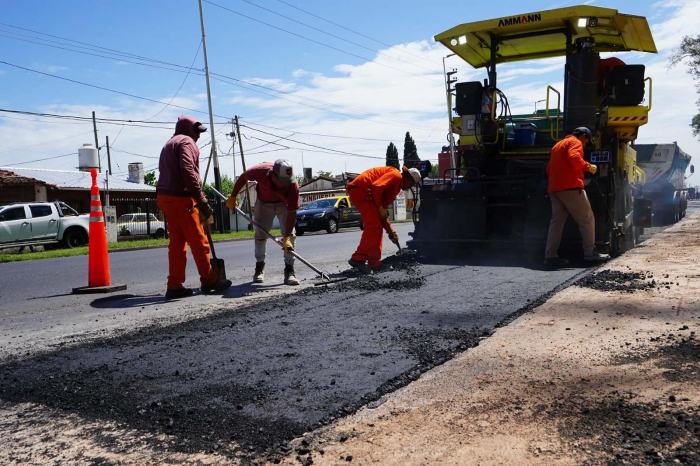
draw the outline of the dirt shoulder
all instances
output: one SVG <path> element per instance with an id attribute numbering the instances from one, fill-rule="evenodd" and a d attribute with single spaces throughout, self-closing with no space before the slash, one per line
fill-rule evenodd
<path id="1" fill-rule="evenodd" d="M 281 461 L 289 464 L 338 464 L 342 463 L 396 465 L 425 464 L 547 464 L 700 464 L 700 344 L 695 334 L 700 333 L 700 244 L 695 237 L 700 229 L 700 214 L 696 214 L 599 269 L 597 274 L 553 296 L 545 304 L 502 328 L 475 348 L 421 376 L 419 380 L 350 416 L 293 442 L 294 452 Z"/>

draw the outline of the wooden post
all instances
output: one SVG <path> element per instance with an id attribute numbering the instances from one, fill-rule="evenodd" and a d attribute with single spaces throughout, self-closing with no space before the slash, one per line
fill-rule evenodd
<path id="1" fill-rule="evenodd" d="M 96 115 L 94 111 L 92 113 L 93 124 L 95 143 L 95 147 L 98 151 L 98 170 L 101 174 L 101 161 L 99 151 L 99 146 L 97 130 L 96 125 Z"/>
<path id="2" fill-rule="evenodd" d="M 239 145 L 239 149 L 241 154 L 243 173 L 247 170 L 245 161 L 241 135 L 240 134 L 240 126 L 236 115 L 234 119 L 236 128 Z M 252 218 L 254 218 L 252 214 L 252 210 L 250 193 L 247 181 L 246 183 L 246 197 L 248 205 L 248 215 Z"/>

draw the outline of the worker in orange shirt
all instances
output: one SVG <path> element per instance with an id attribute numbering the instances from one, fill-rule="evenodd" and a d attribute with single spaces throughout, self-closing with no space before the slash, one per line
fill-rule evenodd
<path id="1" fill-rule="evenodd" d="M 395 167 L 386 166 L 369 169 L 361 174 L 347 186 L 347 191 L 351 201 L 359 210 L 364 227 L 360 244 L 348 263 L 364 273 L 379 271 L 384 268 L 381 262 L 382 240 L 382 229 L 386 230 L 390 240 L 395 244 L 399 244 L 398 235 L 391 225 L 388 219 L 388 207 L 393 202 L 400 191 L 409 189 L 421 181 L 420 172 L 414 168 L 408 169 L 404 166 L 402 172 Z"/>
<path id="2" fill-rule="evenodd" d="M 584 261 L 601 262 L 609 259 L 608 255 L 601 254 L 595 250 L 595 219 L 584 186 L 584 171 L 596 174 L 597 166 L 583 160 L 584 153 L 583 148 L 593 139 L 590 130 L 584 127 L 579 127 L 553 147 L 547 170 L 549 181 L 548 190 L 552 208 L 552 215 L 549 228 L 544 263 L 550 266 L 558 267 L 568 265 L 568 260 L 558 257 L 558 250 L 566 220 L 570 214 L 577 223 L 583 239 Z"/>

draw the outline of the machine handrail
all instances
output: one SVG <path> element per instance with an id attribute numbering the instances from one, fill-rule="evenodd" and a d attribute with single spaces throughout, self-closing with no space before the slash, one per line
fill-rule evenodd
<path id="1" fill-rule="evenodd" d="M 561 93 L 550 85 L 547 86 L 547 87 L 546 107 L 545 114 L 547 119 L 550 123 L 550 135 L 553 141 L 559 141 L 559 135 L 560 127 L 559 129 L 560 115 Z M 558 97 L 557 105 L 556 122 L 556 138 L 554 132 L 554 126 L 551 119 L 549 114 L 550 94 L 550 90 L 555 92 Z"/>
<path id="2" fill-rule="evenodd" d="M 652 92 L 653 82 L 651 77 L 647 77 L 644 82 L 649 81 L 649 87 L 648 85 L 649 91 L 649 104 L 647 108 L 647 112 L 651 111 L 652 107 Z"/>
<path id="3" fill-rule="evenodd" d="M 484 145 L 493 145 L 497 144 L 499 137 L 499 125 L 495 118 L 496 102 L 496 97 L 499 96 L 497 92 L 492 93 L 492 98 L 491 121 L 496 123 L 496 139 L 492 142 L 483 142 Z M 481 130 L 483 131 L 483 126 Z M 483 132 L 482 136 L 483 138 Z M 504 127 L 505 129 L 505 124 Z"/>

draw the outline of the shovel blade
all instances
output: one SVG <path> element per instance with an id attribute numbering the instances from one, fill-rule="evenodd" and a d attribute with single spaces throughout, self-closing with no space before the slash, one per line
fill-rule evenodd
<path id="1" fill-rule="evenodd" d="M 219 280 L 226 280 L 226 274 L 224 260 L 220 258 L 211 258 L 210 263 L 212 268 L 215 272 Z"/>

